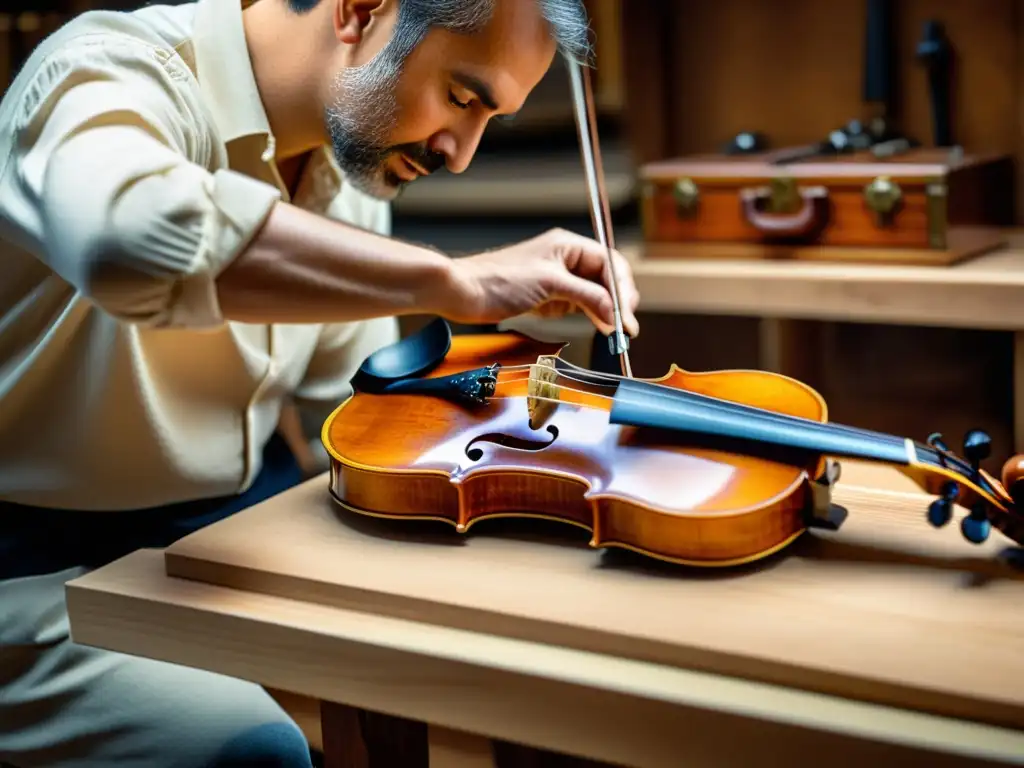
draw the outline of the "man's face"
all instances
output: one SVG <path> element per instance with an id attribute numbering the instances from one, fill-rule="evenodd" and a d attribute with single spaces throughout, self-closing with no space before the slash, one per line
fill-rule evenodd
<path id="1" fill-rule="evenodd" d="M 515 114 L 550 66 L 557 50 L 536 3 L 516 0 L 500 0 L 487 27 L 470 37 L 432 29 L 404 61 L 398 61 L 393 48 L 387 48 L 363 65 L 343 69 L 332 84 L 325 114 L 328 130 L 339 165 L 350 183 L 368 194 L 383 199 L 394 199 L 406 183 L 444 167 L 459 174 L 470 164 L 488 120 Z"/>

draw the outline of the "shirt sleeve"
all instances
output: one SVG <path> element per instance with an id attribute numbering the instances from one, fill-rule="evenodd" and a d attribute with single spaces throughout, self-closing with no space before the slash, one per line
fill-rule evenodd
<path id="1" fill-rule="evenodd" d="M 33 249 L 52 270 L 107 312 L 127 322 L 163 327 L 210 327 L 223 323 L 215 286 L 217 275 L 246 245 L 262 225 L 280 194 L 276 187 L 227 169 L 208 170 L 215 142 L 194 79 L 181 60 L 140 41 L 73 44 L 53 53 L 39 65 L 15 98 L 13 153 L 4 172 L 4 191 L 27 236 L 36 239 Z"/>

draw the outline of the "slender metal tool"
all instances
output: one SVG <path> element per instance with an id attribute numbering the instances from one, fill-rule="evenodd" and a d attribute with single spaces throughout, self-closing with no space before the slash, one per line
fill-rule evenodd
<path id="1" fill-rule="evenodd" d="M 617 274 L 612 252 L 615 246 L 612 231 L 610 210 L 598 139 L 593 94 L 589 70 L 579 62 L 567 60 L 574 99 L 574 110 L 580 141 L 581 154 L 589 188 L 591 218 L 597 239 L 606 248 L 609 268 L 610 290 L 613 302 L 614 329 L 609 338 L 609 347 L 612 354 L 618 356 L 623 376 L 633 378 L 628 354 L 629 340 L 623 329 L 621 307 Z"/>

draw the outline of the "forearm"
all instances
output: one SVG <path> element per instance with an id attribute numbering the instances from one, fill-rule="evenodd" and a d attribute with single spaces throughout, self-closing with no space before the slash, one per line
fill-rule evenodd
<path id="1" fill-rule="evenodd" d="M 251 243 L 221 272 L 216 282 L 221 311 L 226 319 L 255 323 L 326 323 L 351 321 L 390 315 L 441 313 L 453 291 L 450 258 L 431 250 L 398 241 L 299 209 L 286 203 L 277 203 Z"/>

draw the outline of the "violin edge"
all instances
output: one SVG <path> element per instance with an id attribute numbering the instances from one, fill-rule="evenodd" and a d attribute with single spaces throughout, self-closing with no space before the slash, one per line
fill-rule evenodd
<path id="1" fill-rule="evenodd" d="M 809 505 L 818 503 L 819 496 L 810 490 L 800 496 L 801 504 L 793 505 L 791 496 L 748 512 L 750 516 L 769 514 L 778 510 L 791 513 L 783 516 L 796 522 L 780 536 L 763 546 L 751 548 L 745 552 L 739 551 L 726 556 L 700 557 L 696 554 L 672 554 L 617 538 L 606 538 L 601 535 L 602 530 L 608 527 L 609 514 L 602 514 L 599 496 L 589 505 L 593 511 L 592 523 L 587 524 L 566 516 L 533 512 L 506 511 L 472 514 L 463 522 L 442 514 L 413 514 L 381 512 L 364 508 L 345 500 L 339 492 L 340 467 L 332 464 L 328 492 L 333 504 L 348 513 L 375 520 L 443 523 L 455 529 L 457 534 L 464 536 L 479 523 L 503 519 L 520 520 L 536 520 L 570 526 L 587 532 L 590 536 L 587 546 L 595 550 L 624 550 L 656 561 L 684 567 L 718 570 L 753 564 L 785 550 L 811 528 L 808 518 L 812 513 Z M 699 539 L 688 540 L 683 537 L 687 544 L 695 544 Z M 696 546 L 686 546 L 685 550 L 694 550 Z M 696 518 L 678 518 L 695 522 Z"/>

